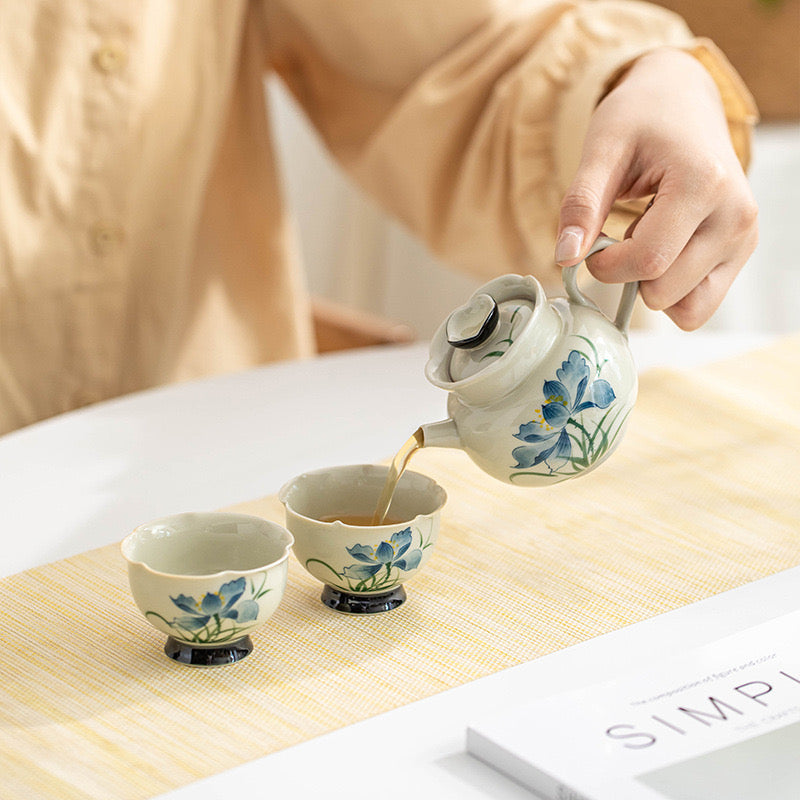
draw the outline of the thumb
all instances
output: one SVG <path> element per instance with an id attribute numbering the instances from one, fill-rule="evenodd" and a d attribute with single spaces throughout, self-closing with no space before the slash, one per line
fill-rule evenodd
<path id="1" fill-rule="evenodd" d="M 593 153 L 585 153 L 577 172 L 561 203 L 558 233 L 555 250 L 555 262 L 561 266 L 571 266 L 580 262 L 599 234 L 609 214 L 618 192 L 619 180 L 606 152 L 595 157 Z"/>

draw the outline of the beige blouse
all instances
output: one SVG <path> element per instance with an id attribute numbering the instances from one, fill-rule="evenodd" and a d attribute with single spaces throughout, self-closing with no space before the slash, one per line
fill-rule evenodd
<path id="1" fill-rule="evenodd" d="M 270 70 L 282 77 L 332 152 L 355 180 L 450 263 L 479 275 L 550 270 L 559 199 L 576 167 L 590 113 L 611 74 L 631 58 L 662 43 L 690 49 L 711 70 L 723 95 L 738 151 L 745 162 L 756 108 L 737 76 L 711 43 L 693 39 L 681 19 L 655 6 L 619 0 L 140 0 L 14 0 L 0 5 L 0 434 L 83 404 L 164 383 L 312 353 L 313 346 L 302 274 L 276 171 L 262 80 Z"/>

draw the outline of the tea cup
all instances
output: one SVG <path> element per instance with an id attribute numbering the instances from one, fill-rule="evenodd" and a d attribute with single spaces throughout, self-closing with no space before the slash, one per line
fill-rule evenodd
<path id="1" fill-rule="evenodd" d="M 122 541 L 121 551 L 128 564 L 128 577 L 134 601 L 149 623 L 168 637 L 164 650 L 169 659 L 192 666 L 219 666 L 238 662 L 253 650 L 251 633 L 261 627 L 276 610 L 285 591 L 288 571 L 288 557 L 294 539 L 282 526 L 255 516 L 223 512 L 179 514 L 158 519 L 138 527 Z"/>
<path id="2" fill-rule="evenodd" d="M 372 517 L 389 471 L 388 467 L 376 465 L 348 465 L 307 472 L 287 482 L 280 491 L 279 498 L 285 507 L 287 527 L 295 539 L 294 553 L 302 566 L 324 584 L 321 597 L 323 603 L 336 611 L 354 614 L 376 613 L 395 609 L 406 600 L 405 584 L 421 570 L 432 554 L 439 533 L 441 512 L 446 500 L 446 492 L 434 480 L 417 472 L 405 471 L 398 482 L 387 517 L 382 524 L 372 524 Z"/>

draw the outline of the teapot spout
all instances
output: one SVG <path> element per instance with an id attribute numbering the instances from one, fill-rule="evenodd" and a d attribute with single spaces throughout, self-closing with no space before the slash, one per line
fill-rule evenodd
<path id="1" fill-rule="evenodd" d="M 462 448 L 462 442 L 455 422 L 451 417 L 444 420 L 432 423 L 424 424 L 420 427 L 423 438 L 422 447 Z"/>

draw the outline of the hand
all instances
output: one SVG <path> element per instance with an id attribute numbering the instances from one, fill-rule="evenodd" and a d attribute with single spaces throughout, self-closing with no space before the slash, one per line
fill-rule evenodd
<path id="1" fill-rule="evenodd" d="M 556 260 L 562 267 L 578 263 L 596 238 L 615 201 L 655 195 L 646 213 L 629 228 L 624 241 L 592 256 L 586 266 L 599 281 L 611 283 L 639 280 L 641 297 L 650 309 L 663 310 L 682 330 L 694 330 L 706 322 L 716 310 L 757 243 L 757 207 L 730 140 L 719 93 L 708 72 L 690 54 L 664 47 L 639 58 L 596 108 L 590 122 L 578 171 L 562 202 Z"/>

